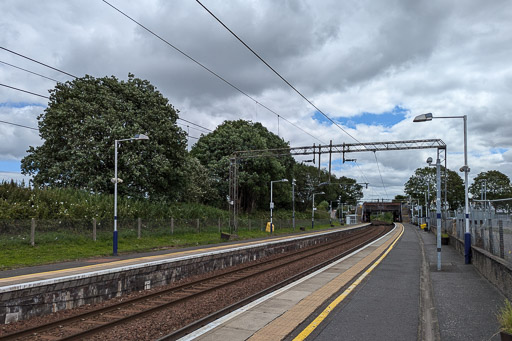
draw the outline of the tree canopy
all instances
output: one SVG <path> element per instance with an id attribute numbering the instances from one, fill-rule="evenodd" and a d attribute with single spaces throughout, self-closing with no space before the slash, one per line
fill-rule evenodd
<path id="1" fill-rule="evenodd" d="M 311 207 L 312 193 L 324 192 L 326 194 L 319 195 L 317 200 L 321 200 L 338 202 L 339 199 L 344 204 L 355 205 L 359 199 L 363 198 L 362 186 L 357 184 L 356 180 L 345 176 L 338 177 L 332 174 L 329 182 L 329 173 L 324 169 L 319 170 L 315 166 L 300 164 L 296 163 L 294 169 L 294 176 L 297 185 L 296 192 L 296 199 L 299 207 L 303 209 Z"/>
<path id="2" fill-rule="evenodd" d="M 469 191 L 474 199 L 480 199 L 482 191 L 485 189 L 487 200 L 492 200 L 510 198 L 512 197 L 512 185 L 508 176 L 496 170 L 493 170 L 479 173 L 475 178 L 473 184 L 469 187 Z M 499 208 L 505 207 L 506 202 L 493 202 L 494 207 Z"/>
<path id="3" fill-rule="evenodd" d="M 197 158 L 208 170 L 216 186 L 217 191 L 216 202 L 225 202 L 229 191 L 229 158 L 235 151 L 283 148 L 289 147 L 288 143 L 268 130 L 262 124 L 243 120 L 227 121 L 217 127 L 213 132 L 201 137 L 191 150 L 191 155 Z M 279 158 L 269 157 L 256 158 L 241 160 L 239 167 L 239 196 L 241 207 L 246 211 L 251 211 L 257 208 L 268 207 L 270 194 L 270 181 L 286 178 L 290 178 L 292 167 L 294 161 L 291 156 L 284 156 Z M 284 190 L 290 186 L 275 186 L 274 197 L 276 202 L 290 198 L 289 194 Z"/>
<path id="4" fill-rule="evenodd" d="M 405 184 L 405 193 L 415 199 L 419 200 L 420 204 L 425 205 L 425 194 L 430 184 L 430 190 L 429 195 L 431 205 L 436 201 L 436 167 L 425 167 L 423 168 L 418 168 Z M 454 171 L 447 169 L 447 199 L 449 208 L 455 210 L 464 205 L 464 188 L 462 178 Z M 441 200 L 444 201 L 444 174 L 445 168 L 441 165 L 441 181 L 442 185 L 441 192 Z"/>
<path id="5" fill-rule="evenodd" d="M 33 183 L 37 186 L 72 187 L 99 193 L 113 192 L 114 186 L 111 180 L 114 176 L 114 140 L 130 138 L 139 133 L 148 135 L 150 139 L 145 141 L 129 141 L 121 142 L 118 152 L 118 177 L 124 181 L 119 187 L 119 193 L 133 197 L 166 198 L 179 198 L 184 186 L 186 151 L 186 133 L 175 124 L 179 114 L 168 101 L 149 81 L 140 79 L 129 73 L 128 81 L 120 81 L 114 77 L 96 78 L 88 75 L 65 83 L 58 83 L 54 89 L 50 91 L 50 99 L 47 109 L 38 117 L 39 131 L 44 143 L 39 147 L 29 147 L 28 154 L 22 161 L 22 173 L 33 175 Z"/>

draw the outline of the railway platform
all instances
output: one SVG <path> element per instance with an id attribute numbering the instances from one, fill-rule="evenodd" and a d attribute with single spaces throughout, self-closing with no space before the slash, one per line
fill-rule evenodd
<path id="1" fill-rule="evenodd" d="M 299 249 L 338 238 L 348 230 L 355 229 L 365 224 L 359 224 L 345 227 L 307 232 L 282 236 L 273 236 L 256 240 L 247 240 L 228 242 L 220 244 L 194 247 L 179 250 L 173 249 L 158 251 L 144 254 L 121 255 L 114 257 L 108 257 L 53 264 L 10 270 L 0 272 L 0 324 L 7 324 L 88 304 L 92 304 L 131 293 L 135 291 L 147 290 L 179 281 L 179 280 L 259 259 L 271 255 Z"/>
<path id="2" fill-rule="evenodd" d="M 367 246 L 300 280 L 276 291 L 182 338 L 188 340 L 353 340 L 369 339 L 390 340 L 499 340 L 496 314 L 505 299 L 498 290 L 478 273 L 472 265 L 465 265 L 463 256 L 459 255 L 452 246 L 442 246 L 442 271 L 436 271 L 437 255 L 435 236 L 409 224 L 397 224 L 395 229 Z M 244 252 L 250 248 L 259 247 L 267 248 L 290 240 L 294 243 L 299 243 L 313 235 L 325 233 L 317 231 L 299 236 L 286 236 L 263 240 L 235 242 L 219 245 L 186 249 L 172 252 L 168 250 L 145 254 L 120 256 L 22 269 L 0 273 L 0 294 L 5 295 L 22 289 L 32 294 L 41 282 L 58 285 L 65 279 L 81 285 L 87 285 L 87 274 L 102 274 L 108 278 L 121 270 L 136 271 L 160 264 L 193 262 L 197 257 L 214 257 L 218 254 Z"/>
<path id="3" fill-rule="evenodd" d="M 437 253 L 435 236 L 409 224 L 400 224 L 400 228 L 361 251 L 334 264 L 297 284 L 290 286 L 197 331 L 182 340 L 390 340 L 499 340 L 498 325 L 495 315 L 505 299 L 499 291 L 476 271 L 472 265 L 465 265 L 463 256 L 459 255 L 452 246 L 442 246 L 442 270 L 437 272 Z"/>

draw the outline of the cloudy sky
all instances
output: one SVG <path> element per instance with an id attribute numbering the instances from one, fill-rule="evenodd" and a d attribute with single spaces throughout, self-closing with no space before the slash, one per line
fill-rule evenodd
<path id="1" fill-rule="evenodd" d="M 333 144 L 424 139 L 442 139 L 448 146 L 448 169 L 457 170 L 463 165 L 463 119 L 440 119 L 422 123 L 411 122 L 416 115 L 431 112 L 436 116 L 467 116 L 470 178 L 483 171 L 498 170 L 512 177 L 512 3 L 506 0 L 487 1 L 409 0 L 230 1 L 201 0 L 207 7 L 318 108 L 339 124 L 334 125 L 282 81 L 193 0 L 108 1 L 113 5 L 250 96 L 245 96 L 134 23 L 101 0 L 2 0 L 0 4 L 0 46 L 80 77 L 87 74 L 97 77 L 110 76 L 126 79 L 129 72 L 152 82 L 180 112 L 181 118 L 213 130 L 225 120 L 244 119 L 261 123 L 295 147 L 329 143 L 332 139 Z M 20 162 L 29 146 L 41 145 L 37 130 L 10 125 L 6 122 L 37 128 L 37 117 L 46 107 L 47 99 L 0 86 L 0 179 L 21 179 Z M 435 149 L 420 151 L 366 152 L 346 155 L 358 161 L 342 164 L 338 154 L 333 167 L 334 173 L 370 183 L 364 199 L 390 198 L 403 193 L 403 186 L 416 168 L 424 167 L 427 156 L 435 157 Z M 70 77 L 0 49 L 0 83 L 44 95 L 58 82 L 69 81 Z M 182 127 L 196 138 L 202 133 L 181 120 Z M 48 79 L 23 71 L 20 67 L 52 79 Z"/>

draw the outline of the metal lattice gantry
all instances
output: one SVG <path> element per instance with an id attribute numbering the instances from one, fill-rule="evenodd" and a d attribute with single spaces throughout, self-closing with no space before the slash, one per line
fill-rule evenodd
<path id="1" fill-rule="evenodd" d="M 444 161 L 446 170 L 446 145 L 441 139 L 426 139 L 422 140 L 415 140 L 395 141 L 377 142 L 355 143 L 351 144 L 345 143 L 333 145 L 332 142 L 327 145 L 316 145 L 300 147 L 281 148 L 275 149 L 253 150 L 237 151 L 231 155 L 230 159 L 229 180 L 229 198 L 228 198 L 232 219 L 230 222 L 230 229 L 236 232 L 238 228 L 238 214 L 240 207 L 240 202 L 238 196 L 238 169 L 240 161 L 244 159 L 267 157 L 277 157 L 301 155 L 313 155 L 314 159 L 318 154 L 318 167 L 320 172 L 322 154 L 329 154 L 329 177 L 330 177 L 332 154 L 343 154 L 343 159 L 345 162 L 345 153 L 406 150 L 425 149 L 437 149 L 438 157 Z"/>

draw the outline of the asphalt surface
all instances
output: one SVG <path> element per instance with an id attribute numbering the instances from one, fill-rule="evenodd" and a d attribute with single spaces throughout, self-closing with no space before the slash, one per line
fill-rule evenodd
<path id="1" fill-rule="evenodd" d="M 356 289 L 352 294 L 348 296 L 308 338 L 308 340 L 416 340 L 418 332 L 419 288 L 421 254 L 418 244 L 418 238 L 415 232 L 409 228 L 406 228 L 404 234 L 399 242 L 383 261 Z"/>
<path id="2" fill-rule="evenodd" d="M 430 233 L 419 234 L 423 239 L 431 270 L 430 274 L 439 324 L 441 340 L 491 340 L 496 341 L 500 340 L 498 323 L 496 317 L 497 312 L 503 304 L 505 298 L 495 287 L 476 271 L 473 266 L 464 264 L 464 257 L 457 252 L 452 246 L 442 246 L 441 272 L 437 272 L 437 257 L 435 237 Z"/>
<path id="3" fill-rule="evenodd" d="M 464 264 L 464 258 L 451 246 L 442 246 L 442 271 L 437 271 L 437 252 L 435 235 L 425 232 L 410 224 L 405 224 L 405 232 L 401 239 L 377 268 L 317 327 L 307 340 L 416 340 L 421 339 L 420 328 L 424 319 L 424 310 L 420 304 L 420 273 L 422 262 L 420 237 L 423 242 L 430 273 L 428 277 L 434 308 L 433 312 L 439 326 L 437 331 L 442 340 L 499 340 L 499 327 L 495 315 L 505 299 L 497 289 L 477 272 L 473 266 Z"/>

